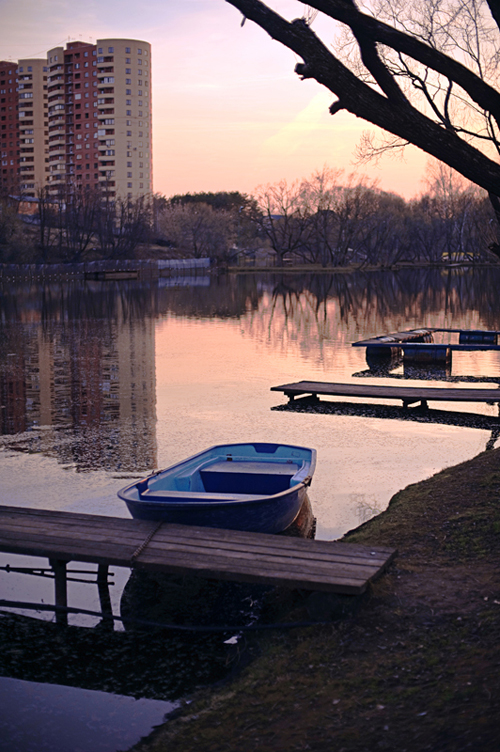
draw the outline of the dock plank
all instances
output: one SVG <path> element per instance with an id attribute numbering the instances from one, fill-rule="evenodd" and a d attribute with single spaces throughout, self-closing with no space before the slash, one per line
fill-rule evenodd
<path id="1" fill-rule="evenodd" d="M 178 525 L 139 520 L 0 506 L 0 551 L 27 554 L 67 561 L 71 560 L 121 566 L 134 566 L 145 570 L 179 574 L 196 573 L 211 578 L 269 584 L 302 589 L 352 594 L 362 593 L 370 582 L 382 573 L 395 556 L 395 550 L 383 547 L 372 548 L 338 542 L 318 541 L 272 535 Z"/>

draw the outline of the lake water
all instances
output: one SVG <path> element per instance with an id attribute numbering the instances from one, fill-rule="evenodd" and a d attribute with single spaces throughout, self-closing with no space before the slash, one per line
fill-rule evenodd
<path id="1" fill-rule="evenodd" d="M 402 420 L 401 410 L 358 407 L 329 414 L 301 413 L 273 408 L 285 405 L 286 398 L 269 387 L 304 379 L 361 383 L 421 384 L 421 376 L 397 366 L 388 377 L 368 371 L 363 348 L 353 348 L 351 343 L 376 335 L 418 327 L 497 330 L 500 323 L 499 271 L 492 269 L 471 272 L 455 269 L 347 275 L 260 276 L 252 274 L 166 278 L 156 282 L 4 283 L 0 303 L 0 476 L 2 504 L 128 517 L 128 512 L 115 493 L 132 479 L 171 464 L 214 444 L 238 441 L 275 441 L 315 447 L 319 456 L 309 496 L 316 519 L 316 538 L 334 539 L 384 509 L 395 492 L 442 469 L 472 457 L 493 444 L 492 426 L 498 406 L 441 403 L 450 416 Z M 500 358 L 496 352 L 454 353 L 450 371 L 430 374 L 440 386 L 500 384 Z M 53 603 L 53 582 L 33 576 L 0 572 L 0 598 Z M 95 585 L 70 583 L 69 604 L 99 610 Z M 129 571 L 117 570 L 111 596 L 116 614 Z M 93 626 L 97 619 L 70 616 L 70 624 Z M 0 565 L 20 566 L 18 557 L 1 555 Z M 166 688 L 158 694 L 165 701 L 177 693 Z M 145 696 L 156 699 L 154 689 Z"/>

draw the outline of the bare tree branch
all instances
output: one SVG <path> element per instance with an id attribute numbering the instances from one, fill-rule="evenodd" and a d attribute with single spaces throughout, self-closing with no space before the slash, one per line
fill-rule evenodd
<path id="1" fill-rule="evenodd" d="M 491 194 L 500 196 L 500 166 L 492 159 L 459 135 L 446 121 L 446 115 L 450 110 L 445 98 L 445 113 L 436 112 L 437 122 L 413 105 L 403 94 L 395 82 L 388 84 L 389 70 L 374 52 L 373 43 L 380 43 L 423 64 L 462 88 L 479 108 L 500 123 L 500 95 L 495 89 L 458 61 L 423 42 L 409 33 L 404 33 L 360 12 L 351 0 L 308 0 L 308 4 L 337 20 L 347 24 L 360 41 L 362 57 L 383 93 L 354 74 L 315 34 L 302 18 L 289 22 L 258 0 L 225 0 L 241 11 L 245 17 L 261 26 L 270 36 L 295 52 L 305 61 L 296 66 L 296 72 L 304 78 L 313 78 L 334 93 L 338 100 L 332 105 L 331 113 L 343 109 L 418 147 L 432 156 L 442 161 Z"/>

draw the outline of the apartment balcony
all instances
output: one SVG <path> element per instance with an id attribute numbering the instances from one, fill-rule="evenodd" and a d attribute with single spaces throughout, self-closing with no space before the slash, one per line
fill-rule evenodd
<path id="1" fill-rule="evenodd" d="M 65 133 L 64 128 L 58 127 L 53 129 L 49 129 L 49 145 L 52 146 L 60 142 L 64 142 L 65 138 Z"/>

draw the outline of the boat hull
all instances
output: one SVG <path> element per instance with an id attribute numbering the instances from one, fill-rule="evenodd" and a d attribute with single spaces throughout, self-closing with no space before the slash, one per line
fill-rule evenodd
<path id="1" fill-rule="evenodd" d="M 118 496 L 124 500 L 130 513 L 134 518 L 188 525 L 270 533 L 280 533 L 294 522 L 306 498 L 315 464 L 315 450 L 285 445 L 263 444 L 245 444 L 214 447 L 179 464 L 119 491 Z M 178 490 L 184 486 L 186 490 Z"/>
<path id="2" fill-rule="evenodd" d="M 252 502 L 242 502 L 237 499 L 233 502 L 215 502 L 184 504 L 161 502 L 142 502 L 125 501 L 132 518 L 162 521 L 171 523 L 257 532 L 276 533 L 281 532 L 291 525 L 297 516 L 306 497 L 307 490 L 306 485 L 300 487 L 296 487 L 287 494 L 278 494 L 280 498 L 272 497 Z"/>

